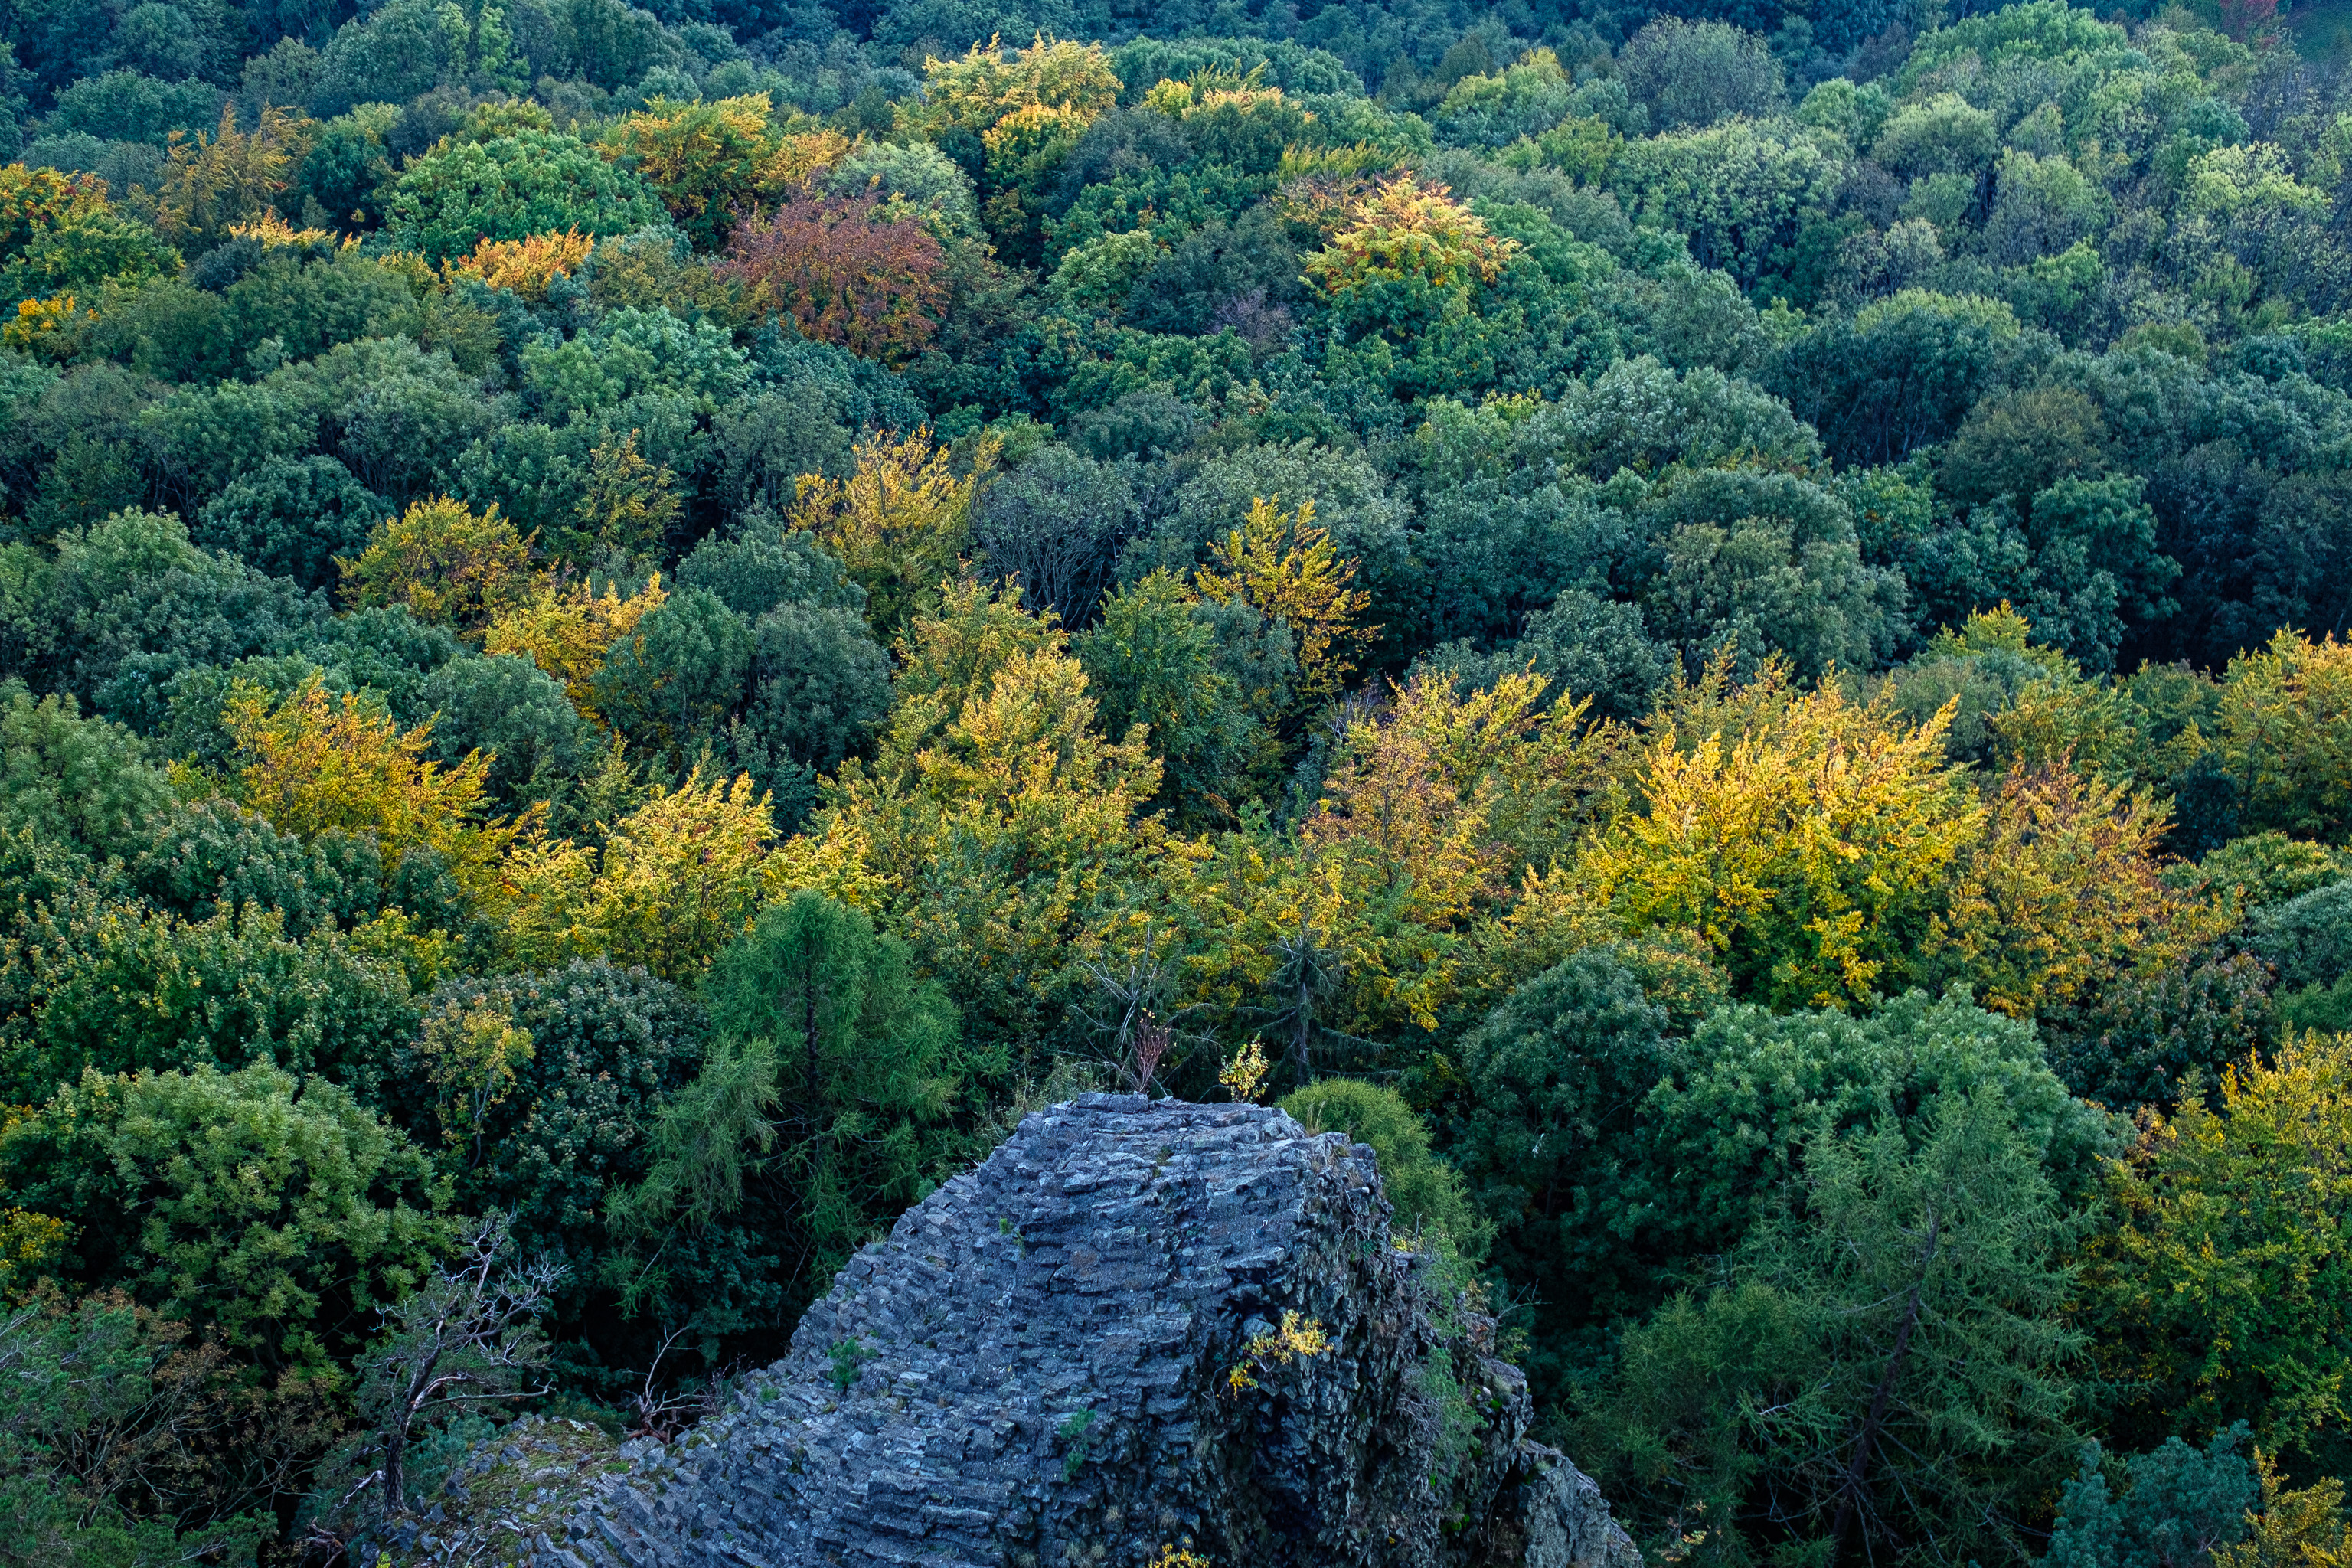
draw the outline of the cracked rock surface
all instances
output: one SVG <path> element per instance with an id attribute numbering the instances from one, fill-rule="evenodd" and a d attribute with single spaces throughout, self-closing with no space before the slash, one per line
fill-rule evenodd
<path id="1" fill-rule="evenodd" d="M 1140 1568 L 1181 1544 L 1223 1568 L 1527 1564 L 1528 1568 L 1639 1568 L 1639 1558 L 1591 1483 L 1555 1452 L 1527 1441 L 1530 1405 L 1519 1373 L 1486 1352 L 1493 1326 L 1432 1289 L 1426 1259 L 1396 1249 L 1371 1152 L 1265 1108 L 1092 1095 L 1033 1114 L 992 1157 L 904 1214 L 889 1237 L 861 1251 L 798 1326 L 788 1355 L 749 1382 L 731 1405 L 672 1445 L 634 1442 L 532 1554 L 545 1568 L 699 1568 L 703 1565 Z M 1286 1360 L 1265 1348 L 1291 1313 L 1320 1326 L 1328 1348 Z"/>

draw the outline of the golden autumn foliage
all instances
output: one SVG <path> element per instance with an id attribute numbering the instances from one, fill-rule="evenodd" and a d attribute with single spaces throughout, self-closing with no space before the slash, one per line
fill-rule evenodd
<path id="1" fill-rule="evenodd" d="M 1530 672 L 1505 676 L 1489 689 L 1461 692 L 1449 679 L 1417 678 L 1393 692 L 1390 705 L 1353 718 L 1335 752 L 1318 809 L 1301 826 L 1301 838 L 1313 852 L 1347 851 L 1380 878 L 1414 879 L 1437 920 L 1452 921 L 1476 906 L 1504 901 L 1524 876 L 1556 864 L 1587 826 L 1586 802 L 1606 779 L 1601 762 L 1614 737 L 1583 727 L 1584 701 L 1544 707 L 1545 680 Z"/>
<path id="2" fill-rule="evenodd" d="M 478 1002 L 453 999 L 427 1015 L 415 1048 L 436 1098 L 436 1115 L 444 1142 L 452 1145 L 472 1144 L 472 1159 L 480 1160 L 482 1139 L 491 1112 L 515 1088 L 521 1067 L 535 1055 L 535 1043 L 530 1032 L 516 1026 L 511 1017 L 511 998 L 496 993 Z"/>
<path id="3" fill-rule="evenodd" d="M 1934 916 L 1948 868 L 1976 839 L 1987 815 L 1962 772 L 1946 762 L 1942 744 L 1950 710 L 1914 728 L 1882 700 L 1857 705 L 1829 683 L 1811 691 L 1794 689 L 1784 669 L 1773 667 L 1739 700 L 1753 718 L 1745 726 L 1678 727 L 1670 721 L 1653 736 L 1637 781 L 1643 809 L 1623 816 L 1590 846 L 1578 873 L 1632 933 L 1674 928 L 1696 931 L 1744 986 L 1783 1005 L 1867 1005 L 1870 996 L 1901 988 L 1910 956 Z"/>
<path id="4" fill-rule="evenodd" d="M 2352 1299 L 2342 1285 L 2352 1260 L 2342 1219 L 2352 1201 L 2352 1037 L 2289 1036 L 2270 1063 L 2255 1060 L 2224 1069 L 2217 1109 L 2192 1094 L 2170 1115 L 2145 1112 L 2135 1146 L 2109 1170 L 2110 1224 L 2090 1250 L 2078 1310 L 2095 1333 L 2116 1397 L 2160 1420 L 2218 1431 L 2242 1418 L 2267 1450 L 2308 1453 L 2335 1450 L 2352 1408 Z"/>
<path id="5" fill-rule="evenodd" d="M 2253 1455 L 2262 1500 L 2252 1514 L 2250 1537 L 2233 1545 L 2217 1549 L 2211 1556 L 2216 1568 L 2352 1568 L 2352 1521 L 2347 1519 L 2347 1485 L 2340 1477 L 2322 1477 L 2305 1489 L 2288 1488 L 2273 1455 L 2258 1447 Z"/>
<path id="6" fill-rule="evenodd" d="M 166 150 L 167 166 L 156 198 L 155 228 L 167 240 L 176 244 L 225 237 L 234 226 L 276 218 L 275 205 L 290 186 L 294 173 L 311 144 L 312 122 L 298 110 L 266 105 L 253 132 L 239 131 L 235 104 L 224 104 L 216 130 L 209 135 L 199 131 L 192 142 L 184 132 L 173 132 Z"/>
<path id="7" fill-rule="evenodd" d="M 1003 184 L 1030 191 L 1074 148 L 1090 122 L 1090 116 L 1073 107 L 1028 104 L 1012 110 L 981 134 L 992 177 Z"/>
<path id="8" fill-rule="evenodd" d="M 235 748 L 234 792 L 238 801 L 284 832 L 308 839 L 331 830 L 373 835 L 387 868 L 412 847 L 430 848 L 444 857 L 460 883 L 478 897 L 488 888 L 503 856 L 530 819 L 501 820 L 490 815 L 485 782 L 491 759 L 478 752 L 448 767 L 427 757 L 430 724 L 404 731 L 373 700 L 349 694 L 331 696 L 315 676 L 278 702 L 259 688 L 240 682 L 233 687 L 222 718 Z"/>
<path id="9" fill-rule="evenodd" d="M 1246 73 L 1215 68 L 1196 72 L 1182 79 L 1163 79 L 1144 92 L 1143 102 L 1148 107 L 1174 120 L 1223 109 L 1251 110 L 1261 105 L 1281 106 L 1286 100 L 1282 88 L 1265 84 L 1262 64 Z"/>
<path id="10" fill-rule="evenodd" d="M 1444 185 L 1424 186 L 1406 174 L 1356 204 L 1346 224 L 1324 248 L 1307 258 L 1302 267 L 1307 281 L 1328 300 L 1338 300 L 1379 283 L 1411 282 L 1442 292 L 1497 280 L 1518 249 L 1517 242 L 1491 235 L 1483 221 L 1454 201 Z"/>
<path id="11" fill-rule="evenodd" d="M 1325 530 L 1316 525 L 1311 500 L 1287 514 L 1280 510 L 1277 499 L 1255 498 L 1243 525 L 1210 545 L 1210 563 L 1194 574 L 1194 590 L 1204 598 L 1239 601 L 1288 626 L 1297 640 L 1299 705 L 1310 706 L 1335 694 L 1357 667 L 1355 661 L 1378 637 L 1381 627 L 1361 624 L 1371 599 L 1368 592 L 1352 587 L 1357 563 L 1340 557 Z"/>
<path id="12" fill-rule="evenodd" d="M 2232 661 L 2221 690 L 2219 721 L 2208 743 L 2225 774 L 2239 783 L 2252 827 L 2268 827 L 2340 842 L 2352 829 L 2352 643 L 2329 635 L 2313 642 L 2290 630 L 2280 630 L 2266 647 Z"/>
<path id="13" fill-rule="evenodd" d="M 1516 813 L 1511 796 L 1570 768 L 1579 710 L 1555 715 L 1541 710 L 1542 678 L 1524 674 L 1506 677 L 1491 689 L 1462 696 L 1448 679 L 1418 679 L 1396 693 L 1390 711 L 1351 722 L 1324 787 L 1322 802 L 1300 829 L 1310 886 L 1328 888 L 1357 918 L 1341 921 L 1327 911 L 1321 923 L 1363 990 L 1349 1010 L 1351 1030 L 1407 1018 L 1424 1029 L 1436 1026 L 1436 1008 L 1450 994 L 1456 937 L 1505 900 L 1526 857 L 1502 836 L 1497 812 Z"/>
<path id="14" fill-rule="evenodd" d="M 1160 764 L 1139 740 L 1114 742 L 1097 730 L 1084 675 L 1050 616 L 1033 616 L 1020 605 L 1020 589 L 950 580 L 943 584 L 940 608 L 916 616 L 903 643 L 898 701 L 871 769 L 844 770 L 844 800 L 919 797 L 945 810 L 1010 810 L 1042 795 L 1089 800 L 1124 818 L 1156 792 Z"/>
<path id="15" fill-rule="evenodd" d="M 601 847 L 538 836 L 520 845 L 508 865 L 500 891 L 501 943 L 517 962 L 533 969 L 554 966 L 574 956 L 605 954 L 617 963 L 640 963 L 667 979 L 698 977 L 724 945 L 742 932 L 762 904 L 810 886 L 853 902 L 870 896 L 855 841 L 835 834 L 779 843 L 767 797 L 746 776 L 706 779 L 698 767 L 681 784 L 603 826 Z"/>
<path id="16" fill-rule="evenodd" d="M 1068 110 L 1088 122 L 1115 106 L 1121 86 L 1101 45 L 1054 39 L 1040 33 L 1028 48 L 1005 53 L 997 37 L 954 59 L 926 58 L 926 91 L 919 108 L 900 110 L 927 130 L 987 131 L 1012 114 L 1030 109 Z"/>
<path id="17" fill-rule="evenodd" d="M 50 1273 L 67 1250 L 74 1228 L 47 1215 L 15 1206 L 0 1208 L 0 1300 L 15 1303 L 25 1287 Z M 5 1128 L 6 1121 L 0 1118 L 0 1129 Z"/>
<path id="18" fill-rule="evenodd" d="M 357 245 L 357 240 L 341 239 L 333 230 L 313 227 L 295 228 L 274 210 L 267 210 L 250 221 L 231 225 L 228 231 L 232 239 L 249 239 L 268 249 L 311 250 L 331 246 L 341 247 Z"/>
<path id="19" fill-rule="evenodd" d="M 947 447 L 933 446 L 929 429 L 919 428 L 899 439 L 877 433 L 860 440 L 854 474 L 840 481 L 818 474 L 802 475 L 788 521 L 809 531 L 843 560 L 850 574 L 868 594 L 868 619 L 886 641 L 926 605 L 935 602 L 941 580 L 955 574 L 970 536 L 971 504 L 991 457 L 983 448 L 980 468 L 958 476 Z"/>
<path id="20" fill-rule="evenodd" d="M 509 605 L 487 628 L 483 644 L 486 654 L 525 657 L 563 685 L 574 706 L 583 716 L 601 722 L 593 702 L 593 681 L 609 649 L 668 597 L 656 573 L 644 589 L 624 600 L 611 583 L 600 596 L 586 584 L 542 583 L 532 595 Z"/>
<path id="21" fill-rule="evenodd" d="M 763 93 L 683 104 L 656 97 L 641 111 L 624 116 L 605 133 L 601 145 L 607 157 L 627 163 L 656 190 L 681 230 L 704 247 L 720 243 L 737 220 L 798 190 L 849 153 L 855 143 L 840 132 L 824 127 L 792 134 L 776 126 L 771 97 Z"/>
<path id="22" fill-rule="evenodd" d="M 0 167 L 0 249 L 12 254 L 22 250 L 33 237 L 46 232 L 110 213 L 107 181 L 96 175 L 13 163 Z"/>
<path id="23" fill-rule="evenodd" d="M 45 359 L 63 361 L 79 353 L 86 329 L 96 320 L 95 312 L 79 308 L 75 295 L 68 293 L 47 300 L 26 299 L 19 302 L 13 316 L 0 325 L 0 345 Z"/>
<path id="24" fill-rule="evenodd" d="M 378 525 L 358 560 L 340 560 L 344 597 L 355 606 L 402 605 L 427 622 L 451 626 L 467 634 L 478 631 L 530 591 L 531 543 L 493 504 L 480 514 L 446 495 L 412 503 L 404 513 Z"/>
<path id="25" fill-rule="evenodd" d="M 863 846 L 866 869 L 900 929 L 923 951 L 972 980 L 1000 1006 L 999 1019 L 1017 1036 L 1075 962 L 1118 942 L 1121 917 L 1111 909 L 1132 886 L 1151 884 L 1162 858 L 1192 853 L 1142 810 L 1159 788 L 1161 767 L 1139 733 L 1116 741 L 1101 734 L 1086 676 L 1056 626 L 1020 607 L 1018 588 L 948 581 L 937 608 L 915 615 L 900 645 L 899 699 L 870 765 L 853 760 L 841 769 L 821 818 L 827 837 Z"/>
<path id="26" fill-rule="evenodd" d="M 1429 1029 L 1465 995 L 1516 983 L 1496 953 L 1497 924 L 1523 894 L 1522 880 L 1572 849 L 1620 737 L 1613 730 L 1585 727 L 1581 704 L 1544 710 L 1540 677 L 1507 675 L 1487 691 L 1462 691 L 1448 679 L 1418 679 L 1353 716 L 1334 747 L 1321 797 L 1291 844 L 1248 832 L 1224 836 L 1205 858 L 1173 869 L 1170 899 L 1195 913 L 1201 942 L 1189 964 L 1193 994 L 1215 1008 L 1256 1007 L 1276 1016 L 1295 1071 L 1313 1068 L 1317 1041 L 1328 1030 L 1353 1038 L 1392 1028 Z"/>
<path id="27" fill-rule="evenodd" d="M 527 301 L 543 300 L 551 284 L 557 279 L 571 275 L 584 264 L 593 250 L 594 237 L 579 233 L 576 226 L 562 233 L 540 234 L 505 242 L 483 237 L 470 254 L 443 263 L 443 279 L 470 279 L 492 289 L 509 290 Z"/>
<path id="28" fill-rule="evenodd" d="M 2042 766 L 2012 768 L 1990 796 L 1985 831 L 1959 859 L 1946 900 L 1920 950 L 1926 974 L 1969 981 L 1985 1007 L 2027 1018 L 2063 1006 L 2143 965 L 2156 965 L 2219 933 L 2224 921 L 2172 891 L 2159 879 L 2158 847 L 2169 816 L 2165 803 L 2144 789 L 2084 776 L 2063 761 Z"/>

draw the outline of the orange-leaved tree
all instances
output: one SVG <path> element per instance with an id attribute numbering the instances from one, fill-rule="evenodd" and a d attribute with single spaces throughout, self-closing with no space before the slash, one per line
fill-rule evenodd
<path id="1" fill-rule="evenodd" d="M 901 364 L 930 340 L 948 296 L 942 246 L 925 226 L 884 216 L 872 198 L 804 198 L 787 202 L 763 219 L 754 218 L 736 226 L 720 272 L 742 284 L 755 307 L 790 314 L 803 333 L 886 363 Z"/>
<path id="2" fill-rule="evenodd" d="M 575 226 L 562 233 L 545 233 L 507 242 L 482 237 L 471 254 L 443 262 L 444 279 L 472 279 L 489 288 L 506 289 L 527 300 L 543 300 L 551 282 L 583 267 L 593 249 L 594 237 L 580 233 Z"/>

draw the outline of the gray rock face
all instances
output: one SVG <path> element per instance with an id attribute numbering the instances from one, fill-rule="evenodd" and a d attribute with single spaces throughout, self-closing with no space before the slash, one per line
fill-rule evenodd
<path id="1" fill-rule="evenodd" d="M 916 1564 L 942 1568 L 1141 1568 L 1182 1545 L 1223 1568 L 1429 1568 L 1493 1563 L 1539 1568 L 1639 1568 L 1639 1558 L 1588 1479 L 1525 1436 L 1531 1412 L 1521 1376 L 1490 1354 L 1492 1321 L 1461 1310 L 1432 1285 L 1428 1259 L 1396 1250 L 1370 1151 L 1266 1109 L 1095 1095 L 1033 1115 L 990 1159 L 902 1215 L 890 1237 L 862 1251 L 798 1327 L 790 1354 L 753 1381 L 728 1410 L 668 1447 L 644 1441 L 623 1449 L 630 1468 L 598 1481 L 561 1533 L 541 1537 L 541 1563 L 638 1568 Z M 1328 1348 L 1286 1357 L 1276 1344 L 1289 1326 L 1319 1329 Z"/>

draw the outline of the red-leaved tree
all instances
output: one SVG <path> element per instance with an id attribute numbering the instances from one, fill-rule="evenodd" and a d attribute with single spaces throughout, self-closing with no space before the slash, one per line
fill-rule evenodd
<path id="1" fill-rule="evenodd" d="M 722 270 L 743 282 L 760 307 L 789 313 L 805 335 L 846 347 L 855 353 L 895 364 L 912 357 L 933 334 L 947 295 L 942 247 L 919 222 L 877 218 L 873 200 L 828 198 L 791 201 L 764 219 L 756 217 L 735 227 Z"/>

